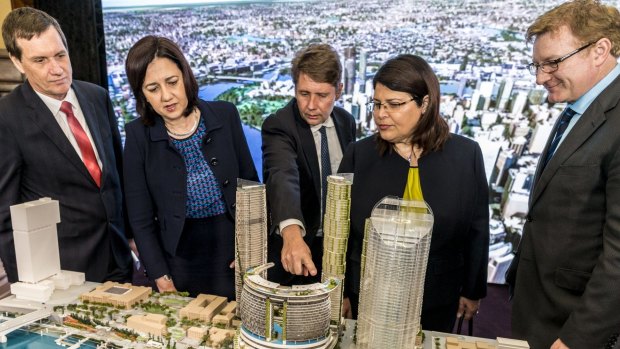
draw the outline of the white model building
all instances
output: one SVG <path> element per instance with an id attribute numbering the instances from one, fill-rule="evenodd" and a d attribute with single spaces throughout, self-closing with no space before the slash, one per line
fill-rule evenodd
<path id="1" fill-rule="evenodd" d="M 350 226 L 350 206 L 351 188 L 353 181 L 353 174 L 336 174 L 328 176 L 327 181 L 328 185 L 327 192 L 325 213 L 323 219 L 324 249 L 322 263 L 322 281 L 326 281 L 331 278 L 335 278 L 341 280 L 340 284 L 334 291 L 330 293 L 331 303 L 331 324 L 336 326 L 339 333 L 341 328 L 343 287 L 346 265 L 346 256 Z"/>
<path id="2" fill-rule="evenodd" d="M 235 233 L 235 271 L 236 301 L 240 301 L 243 284 L 243 273 L 249 268 L 253 266 L 262 265 L 267 262 L 267 221 L 265 185 L 261 183 L 240 179 L 237 180 L 236 202 Z M 261 276 L 265 277 L 265 273 Z"/>
<path id="3" fill-rule="evenodd" d="M 51 296 L 55 289 L 66 289 L 73 285 L 79 285 L 84 283 L 84 273 L 61 271 L 57 232 L 57 225 L 60 221 L 59 202 L 46 197 L 41 199 L 12 206 L 10 208 L 13 231 L 18 278 L 20 282 L 11 284 L 11 293 L 19 299 L 31 300 L 39 302 L 46 302 Z"/>
<path id="4" fill-rule="evenodd" d="M 60 260 L 56 225 L 60 222 L 59 202 L 46 197 L 38 200 L 12 206 L 10 208 L 13 231 L 18 277 L 21 282 L 34 283 L 41 281 L 60 272 Z"/>
<path id="5" fill-rule="evenodd" d="M 248 269 L 244 276 L 244 281 L 240 304 L 240 313 L 242 321 L 242 325 L 235 340 L 235 348 L 244 349 L 273 349 L 278 348 L 331 349 L 337 344 L 338 335 L 330 330 L 331 308 L 329 294 L 340 284 L 339 280 L 331 278 L 325 282 L 306 285 L 287 287 L 265 280 L 260 274 L 265 270 L 273 266 L 273 262 L 268 264 Z"/>
<path id="6" fill-rule="evenodd" d="M 360 298 L 357 333 L 357 349 L 376 348 L 407 349 L 414 348 L 416 336 L 420 329 L 420 322 L 425 276 L 430 246 L 434 218 L 429 207 L 423 201 L 408 201 L 393 197 L 386 197 L 377 203 L 367 221 L 361 260 Z"/>

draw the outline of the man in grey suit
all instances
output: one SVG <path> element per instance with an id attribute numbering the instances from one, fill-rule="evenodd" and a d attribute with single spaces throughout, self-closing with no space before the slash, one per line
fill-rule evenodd
<path id="1" fill-rule="evenodd" d="M 13 63 L 28 80 L 0 100 L 0 257 L 4 263 L 9 281 L 14 282 L 18 279 L 9 206 L 47 196 L 59 201 L 61 221 L 58 230 L 61 267 L 66 270 L 85 272 L 87 280 L 99 282 L 107 280 L 128 281 L 131 276 L 131 255 L 125 231 L 120 175 L 122 155 L 120 136 L 110 100 L 105 89 L 89 83 L 72 80 L 72 70 L 65 37 L 56 20 L 44 12 L 30 8 L 18 8 L 9 13 L 2 26 L 2 35 Z"/>
<path id="2" fill-rule="evenodd" d="M 528 41 L 533 40 L 533 62 L 529 66 L 538 83 L 547 89 L 549 102 L 569 104 L 557 122 L 540 159 L 531 193 L 523 236 L 517 256 L 508 275 L 509 279 L 515 279 L 512 318 L 513 336 L 527 340 L 532 348 L 602 348 L 620 327 L 620 293 L 617 286 L 620 279 L 620 69 L 616 61 L 620 53 L 620 14 L 617 9 L 594 0 L 578 0 L 562 4 L 539 17 L 527 30 Z"/>
<path id="3" fill-rule="evenodd" d="M 292 75 L 295 86 L 295 97 L 286 106 L 267 118 L 262 127 L 263 172 L 271 221 L 269 248 L 269 259 L 277 265 L 269 271 L 269 279 L 286 284 L 309 283 L 319 281 L 323 244 L 321 223 L 323 190 L 326 186 L 323 175 L 337 172 L 345 147 L 355 139 L 355 121 L 351 114 L 333 104 L 340 98 L 342 87 L 342 69 L 338 55 L 332 47 L 326 44 L 314 44 L 298 52 L 292 62 Z M 291 275 L 303 276 L 295 280 Z"/>

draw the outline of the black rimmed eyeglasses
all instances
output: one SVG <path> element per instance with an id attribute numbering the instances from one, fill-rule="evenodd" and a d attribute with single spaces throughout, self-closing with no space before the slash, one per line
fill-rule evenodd
<path id="1" fill-rule="evenodd" d="M 402 106 L 416 99 L 417 98 L 413 97 L 412 98 L 406 101 L 401 102 L 393 101 L 388 101 L 383 103 L 376 101 L 371 101 L 367 103 L 368 106 L 371 112 L 379 112 L 382 108 L 387 112 L 395 112 L 399 110 Z"/>
<path id="2" fill-rule="evenodd" d="M 569 58 L 585 49 L 595 43 L 596 41 L 588 43 L 581 47 L 559 58 L 539 63 L 529 63 L 527 66 L 529 71 L 532 75 L 536 76 L 539 70 L 545 73 L 550 73 L 555 72 L 558 68 L 559 64 Z"/>

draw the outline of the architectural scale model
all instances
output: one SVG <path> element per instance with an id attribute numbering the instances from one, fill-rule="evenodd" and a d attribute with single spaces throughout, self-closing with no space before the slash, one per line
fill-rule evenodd
<path id="1" fill-rule="evenodd" d="M 243 285 L 243 273 L 250 267 L 266 264 L 267 260 L 267 221 L 265 185 L 261 183 L 240 179 L 237 182 L 236 201 L 235 234 L 235 274 L 236 300 L 240 302 L 241 292 Z M 267 277 L 264 273 L 262 276 Z"/>
<path id="2" fill-rule="evenodd" d="M 350 204 L 351 188 L 353 181 L 353 174 L 337 174 L 328 176 L 327 180 L 328 184 L 327 192 L 326 205 L 323 222 L 324 246 L 324 250 L 322 262 L 322 281 L 326 281 L 331 278 L 342 280 L 338 287 L 330 293 L 331 303 L 331 324 L 337 327 L 337 332 L 341 332 L 342 314 L 343 284 L 345 276 L 346 264 L 346 256 L 350 226 Z"/>
<path id="3" fill-rule="evenodd" d="M 10 207 L 12 225 L 19 282 L 11 284 L 11 293 L 20 299 L 44 302 L 48 300 L 55 289 L 66 289 L 73 285 L 82 285 L 85 280 L 84 274 L 70 271 L 61 271 L 57 232 L 57 225 L 60 221 L 59 202 L 46 197 L 41 199 L 16 205 Z"/>
<path id="4" fill-rule="evenodd" d="M 244 276 L 243 291 L 241 296 L 240 309 L 242 324 L 236 338 L 235 348 L 246 349 L 298 348 L 311 349 L 325 349 L 332 348 L 337 344 L 338 335 L 330 330 L 330 322 L 331 310 L 329 293 L 335 290 L 340 283 L 338 279 L 330 278 L 326 282 L 288 287 L 264 279 L 260 274 L 267 269 L 273 266 L 273 262 L 263 265 L 248 269 Z"/>
<path id="5" fill-rule="evenodd" d="M 80 295 L 80 300 L 96 303 L 109 304 L 115 307 L 130 309 L 136 304 L 142 301 L 146 301 L 150 297 L 152 290 L 150 287 L 136 286 L 126 283 L 122 284 L 114 282 L 108 281 L 97 287 L 91 291 Z"/>
<path id="6" fill-rule="evenodd" d="M 357 349 L 380 349 L 384 348 L 399 349 L 410 349 L 415 347 L 416 336 L 420 330 L 420 321 L 425 277 L 434 219 L 430 209 L 423 201 L 408 201 L 393 197 L 386 197 L 377 203 L 367 220 L 361 260 L 362 268 L 361 272 L 360 295 L 357 334 Z"/>

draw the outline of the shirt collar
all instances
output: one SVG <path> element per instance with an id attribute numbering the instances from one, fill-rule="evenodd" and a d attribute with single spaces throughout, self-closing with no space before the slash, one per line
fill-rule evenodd
<path id="1" fill-rule="evenodd" d="M 320 128 L 324 126 L 328 128 L 333 127 L 335 126 L 333 120 L 330 115 L 325 122 L 312 126 L 311 127 L 311 131 L 313 132 L 317 132 L 321 129 Z"/>
<path id="2" fill-rule="evenodd" d="M 583 114 L 602 91 L 610 85 L 620 74 L 620 66 L 618 63 L 613 70 L 609 72 L 606 76 L 587 92 L 573 103 L 568 106 L 578 114 Z"/>
<path id="3" fill-rule="evenodd" d="M 71 103 L 74 108 L 79 105 L 76 94 L 71 87 L 67 93 L 67 94 L 63 100 L 58 100 L 43 94 L 35 91 L 37 95 L 41 98 L 44 103 L 53 114 L 55 115 L 60 111 L 61 105 L 63 101 L 67 101 Z"/>

